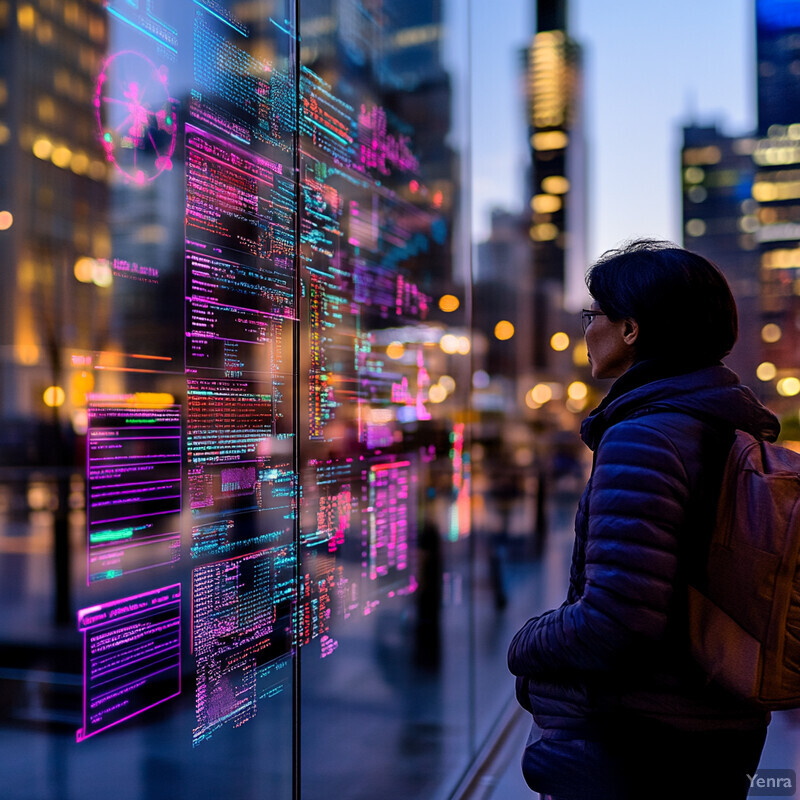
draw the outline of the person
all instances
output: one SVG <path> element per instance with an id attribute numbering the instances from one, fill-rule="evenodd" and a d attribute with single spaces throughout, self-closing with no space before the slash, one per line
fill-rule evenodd
<path id="1" fill-rule="evenodd" d="M 592 472 L 578 506 L 567 597 L 563 605 L 527 621 L 509 644 L 508 666 L 517 679 L 517 698 L 535 719 L 521 762 L 528 787 L 553 800 L 624 800 L 628 798 L 744 798 L 758 767 L 770 715 L 753 709 L 708 680 L 690 657 L 686 584 L 703 563 L 703 547 L 707 549 L 725 458 L 737 428 L 771 441 L 779 434 L 779 422 L 722 362 L 738 337 L 738 311 L 722 272 L 705 258 L 670 243 L 643 239 L 606 253 L 587 272 L 587 285 L 594 302 L 582 315 L 592 377 L 615 380 L 603 402 L 582 422 L 581 437 L 593 452 Z"/>

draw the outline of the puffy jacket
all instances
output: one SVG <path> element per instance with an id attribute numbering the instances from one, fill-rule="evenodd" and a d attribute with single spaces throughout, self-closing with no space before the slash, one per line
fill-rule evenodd
<path id="1" fill-rule="evenodd" d="M 778 421 L 726 366 L 717 365 L 678 375 L 664 365 L 645 362 L 632 367 L 614 385 L 602 404 L 584 422 L 580 435 L 594 453 L 594 469 L 578 506 L 568 594 L 564 605 L 529 620 L 513 637 L 508 656 L 508 666 L 517 679 L 517 696 L 541 727 L 593 731 L 634 714 L 658 720 L 680 729 L 755 728 L 768 722 L 768 715 L 754 711 L 706 680 L 689 655 L 686 598 L 687 577 L 700 561 L 709 536 L 724 460 L 736 427 L 763 439 L 775 440 L 779 431 Z"/>

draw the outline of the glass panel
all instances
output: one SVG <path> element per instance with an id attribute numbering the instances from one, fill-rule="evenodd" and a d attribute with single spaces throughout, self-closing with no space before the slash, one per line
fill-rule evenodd
<path id="1" fill-rule="evenodd" d="M 227 4 L 211 0 L 111 0 L 100 2 L 15 4 L 17 18 L 4 28 L 4 52 L 15 56 L 3 74 L 13 104 L 2 169 L 9 180 L 1 204 L 14 214 L 7 236 L 11 276 L 4 314 L 3 638 L 12 643 L 2 667 L 5 753 L 16 753 L 4 797 L 292 797 L 293 698 L 292 626 L 296 584 L 296 419 L 294 411 L 296 78 L 293 3 Z"/>
<path id="2" fill-rule="evenodd" d="M 0 327 L 0 592 L 3 653 L 0 669 L 0 744 L 9 759 L 4 799 L 153 798 L 445 797 L 449 795 L 512 693 L 503 655 L 516 615 L 498 615 L 490 579 L 497 540 L 472 526 L 474 392 L 496 354 L 472 323 L 469 3 L 450 0 L 0 0 L 0 223 L 6 279 Z"/>
<path id="3" fill-rule="evenodd" d="M 453 130 L 455 85 L 445 58 L 457 61 L 464 75 L 466 19 L 452 21 L 438 0 L 355 2 L 314 1 L 301 3 L 301 193 L 302 197 L 300 393 L 302 510 L 300 520 L 301 784 L 303 797 L 428 797 L 455 780 L 471 753 L 470 650 L 469 436 L 465 414 L 470 394 L 471 358 L 468 266 L 460 169 L 468 137 Z"/>

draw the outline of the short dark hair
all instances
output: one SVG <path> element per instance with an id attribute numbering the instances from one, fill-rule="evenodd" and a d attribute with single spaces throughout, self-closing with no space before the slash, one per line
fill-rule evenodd
<path id="1" fill-rule="evenodd" d="M 640 325 L 636 349 L 637 359 L 656 358 L 685 361 L 689 364 L 704 366 L 718 362 L 732 350 L 738 335 L 738 316 L 735 302 L 728 283 L 720 269 L 705 257 L 669 242 L 652 239 L 636 239 L 603 254 L 587 272 L 586 283 L 590 293 L 601 309 L 613 322 L 631 317 Z"/>

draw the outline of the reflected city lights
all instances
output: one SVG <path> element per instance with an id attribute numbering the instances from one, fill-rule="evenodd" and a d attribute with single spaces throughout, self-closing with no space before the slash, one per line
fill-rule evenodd
<path id="1" fill-rule="evenodd" d="M 46 406 L 53 408 L 62 406 L 65 402 L 66 396 L 64 389 L 59 386 L 54 385 L 48 387 L 43 394 L 43 400 Z"/>
<path id="2" fill-rule="evenodd" d="M 484 370 L 477 370 L 473 375 L 472 382 L 474 389 L 485 389 L 489 387 L 491 382 L 490 375 Z"/>
<path id="3" fill-rule="evenodd" d="M 779 394 L 785 397 L 793 397 L 800 394 L 800 379 L 793 376 L 780 379 L 777 383 L 776 387 Z"/>
<path id="4" fill-rule="evenodd" d="M 91 283 L 94 269 L 94 259 L 87 257 L 80 257 L 75 263 L 73 271 L 75 277 L 79 282 L 86 283 Z"/>
<path id="5" fill-rule="evenodd" d="M 69 167 L 75 174 L 82 175 L 86 173 L 89 167 L 90 161 L 88 156 L 84 153 L 77 153 L 73 155 Z"/>
<path id="6" fill-rule="evenodd" d="M 26 343 L 24 344 L 17 344 L 15 348 L 16 356 L 19 363 L 28 366 L 38 363 L 40 355 L 40 349 L 36 344 L 30 343 Z"/>
<path id="7" fill-rule="evenodd" d="M 106 288 L 110 287 L 113 283 L 113 271 L 108 259 L 96 259 L 89 257 L 80 257 L 75 263 L 73 269 L 73 273 L 76 279 L 82 283 L 92 283 L 99 287 Z"/>
<path id="8" fill-rule="evenodd" d="M 787 249 L 785 248 L 780 248 L 763 253 L 761 257 L 761 266 L 767 269 L 790 269 L 800 267 L 800 248 Z"/>
<path id="9" fill-rule="evenodd" d="M 451 376 L 447 375 L 442 375 L 439 379 L 438 383 L 446 390 L 447 394 L 452 394 L 456 387 L 456 382 Z"/>
<path id="10" fill-rule="evenodd" d="M 573 364 L 578 367 L 585 367 L 589 365 L 588 356 L 588 350 L 585 341 L 581 340 L 575 346 L 573 350 Z"/>
<path id="11" fill-rule="evenodd" d="M 553 391 L 551 386 L 545 383 L 539 383 L 530 390 L 530 396 L 533 402 L 542 405 L 550 401 L 553 397 Z"/>
<path id="12" fill-rule="evenodd" d="M 20 29 L 24 31 L 30 31 L 34 29 L 36 22 L 36 12 L 32 5 L 27 4 L 19 6 L 17 10 L 17 22 Z"/>
<path id="13" fill-rule="evenodd" d="M 89 424 L 87 409 L 81 408 L 74 411 L 72 415 L 72 426 L 75 433 L 79 435 L 84 435 L 87 433 Z"/>
<path id="14" fill-rule="evenodd" d="M 447 398 L 447 391 L 441 384 L 437 383 L 429 387 L 428 396 L 430 402 L 439 404 Z"/>
<path id="15" fill-rule="evenodd" d="M 48 138 L 43 137 L 36 140 L 33 145 L 32 150 L 33 153 L 38 159 L 45 160 L 49 159 L 53 150 L 53 144 Z"/>
<path id="16" fill-rule="evenodd" d="M 72 158 L 72 152 L 67 146 L 59 146 L 54 148 L 50 157 L 53 164 L 60 168 L 64 168 L 68 167 Z"/>
<path id="17" fill-rule="evenodd" d="M 573 381 L 567 388 L 567 394 L 569 399 L 576 401 L 584 400 L 588 394 L 588 387 L 583 381 Z"/>
<path id="18" fill-rule="evenodd" d="M 405 347 L 402 342 L 395 340 L 390 343 L 386 348 L 386 353 L 389 358 L 396 360 L 402 358 L 405 352 Z"/>
<path id="19" fill-rule="evenodd" d="M 514 325 L 508 320 L 501 320 L 495 325 L 494 334 L 497 339 L 503 341 L 511 339 L 514 335 L 515 331 Z"/>
<path id="20" fill-rule="evenodd" d="M 525 402 L 527 407 L 531 409 L 536 410 L 542 407 L 542 404 L 535 401 L 532 396 L 530 390 L 525 396 Z"/>
<path id="21" fill-rule="evenodd" d="M 582 412 L 586 409 L 587 402 L 586 398 L 577 399 L 573 398 L 568 398 L 565 404 L 568 411 L 577 414 Z"/>
<path id="22" fill-rule="evenodd" d="M 458 350 L 458 337 L 453 334 L 444 334 L 441 338 L 439 344 L 441 350 L 448 354 L 455 354 Z"/>
<path id="23" fill-rule="evenodd" d="M 439 308 L 444 312 L 452 312 L 458 309 L 460 305 L 460 301 L 455 295 L 449 294 L 444 294 L 439 301 Z"/>
<path id="24" fill-rule="evenodd" d="M 770 362 L 762 362 L 757 366 L 756 373 L 757 378 L 763 382 L 767 382 L 772 380 L 776 377 L 777 369 L 774 363 Z"/>

